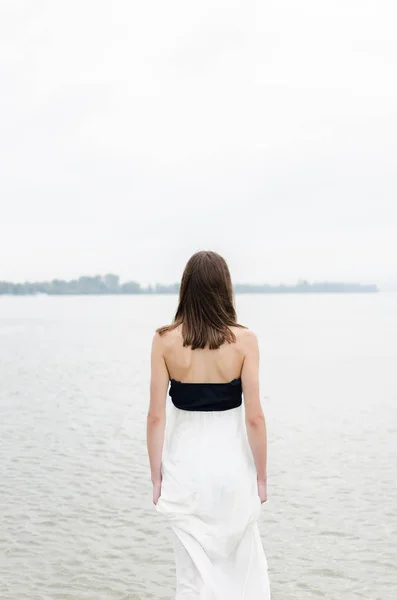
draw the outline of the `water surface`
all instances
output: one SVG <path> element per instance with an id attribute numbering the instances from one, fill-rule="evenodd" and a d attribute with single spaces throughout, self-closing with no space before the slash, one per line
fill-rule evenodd
<path id="1" fill-rule="evenodd" d="M 145 419 L 148 401 L 149 355 L 154 328 L 171 320 L 176 304 L 176 296 L 64 297 L 0 297 L 0 597 L 9 600 L 170 600 L 174 598 L 174 566 L 167 526 L 152 508 L 145 440 Z M 241 322 L 258 332 L 261 352 L 261 393 L 268 426 L 269 501 L 262 506 L 261 533 L 268 560 L 273 600 L 308 600 L 316 597 L 331 600 L 396 600 L 397 588 L 397 294 L 341 295 L 239 295 L 236 302 Z"/>

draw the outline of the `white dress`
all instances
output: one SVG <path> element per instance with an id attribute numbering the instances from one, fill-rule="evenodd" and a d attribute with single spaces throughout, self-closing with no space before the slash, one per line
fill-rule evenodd
<path id="1" fill-rule="evenodd" d="M 260 515 L 261 505 L 257 490 L 256 469 L 247 438 L 242 405 L 226 410 L 184 410 L 176 407 L 170 402 L 167 408 L 167 422 L 162 463 L 162 487 L 161 496 L 156 506 L 158 512 L 166 516 L 171 524 L 176 564 L 177 586 L 176 600 L 270 600 L 270 592 L 267 561 L 261 541 L 257 522 Z M 189 394 L 190 386 L 199 386 L 205 396 L 210 389 L 212 395 L 230 384 L 188 384 L 175 382 Z"/>

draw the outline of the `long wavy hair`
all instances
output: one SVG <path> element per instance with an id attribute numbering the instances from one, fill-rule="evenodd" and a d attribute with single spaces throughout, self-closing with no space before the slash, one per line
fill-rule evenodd
<path id="1" fill-rule="evenodd" d="M 225 342 L 232 343 L 236 341 L 236 336 L 230 328 L 235 327 L 246 328 L 237 322 L 234 295 L 229 268 L 224 258 L 214 251 L 198 251 L 188 261 L 183 273 L 179 293 L 179 303 L 172 324 L 158 328 L 157 332 L 162 335 L 182 325 L 183 345 L 195 349 L 209 347 L 209 349 L 217 349 Z"/>

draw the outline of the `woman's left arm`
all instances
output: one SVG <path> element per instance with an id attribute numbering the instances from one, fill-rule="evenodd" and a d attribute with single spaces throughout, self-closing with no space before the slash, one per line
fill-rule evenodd
<path id="1" fill-rule="evenodd" d="M 147 417 L 147 444 L 153 487 L 153 501 L 156 505 L 161 493 L 161 482 L 162 478 L 161 469 L 162 456 L 164 440 L 166 417 L 165 409 L 166 397 L 169 381 L 169 376 L 163 353 L 163 343 L 160 335 L 156 333 L 152 341 L 151 358 L 150 399 L 150 404 Z"/>

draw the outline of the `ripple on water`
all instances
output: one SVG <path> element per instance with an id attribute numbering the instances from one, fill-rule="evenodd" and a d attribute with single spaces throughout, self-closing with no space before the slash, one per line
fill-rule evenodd
<path id="1" fill-rule="evenodd" d="M 144 427 L 147 407 L 149 361 L 147 339 L 169 309 L 167 297 L 153 298 L 150 312 L 143 309 L 140 298 L 25 299 L 31 319 L 14 317 L 9 304 L 10 324 L 4 321 L 6 306 L 2 299 L 0 362 L 2 389 L 0 396 L 0 599 L 9 600 L 174 600 L 175 571 L 168 529 L 152 506 Z M 384 298 L 346 298 L 301 298 L 239 297 L 242 321 L 249 320 L 263 342 L 265 406 L 269 432 L 269 501 L 263 506 L 260 528 L 268 560 L 273 600 L 307 600 L 324 597 L 334 600 L 396 600 L 397 574 L 395 566 L 397 517 L 394 454 L 397 416 L 396 350 L 392 339 L 397 329 L 397 305 L 387 309 Z"/>

